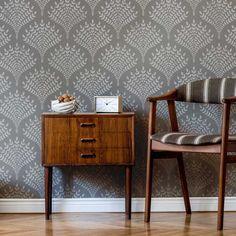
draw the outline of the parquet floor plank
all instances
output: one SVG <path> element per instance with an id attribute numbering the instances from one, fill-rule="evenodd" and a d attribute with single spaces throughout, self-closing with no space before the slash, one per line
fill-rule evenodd
<path id="1" fill-rule="evenodd" d="M 236 212 L 227 212 L 225 215 L 225 224 L 224 231 L 221 232 L 217 232 L 216 227 L 216 213 L 194 213 L 190 216 L 186 216 L 185 213 L 152 213 L 151 222 L 148 224 L 143 222 L 143 213 L 138 213 L 132 214 L 132 220 L 130 221 L 125 219 L 125 215 L 122 213 L 63 213 L 53 214 L 52 219 L 48 221 L 45 221 L 44 214 L 0 214 L 0 236 L 4 235 L 15 236 L 94 236 L 126 236 L 130 235 L 141 236 L 219 236 L 236 236 Z"/>

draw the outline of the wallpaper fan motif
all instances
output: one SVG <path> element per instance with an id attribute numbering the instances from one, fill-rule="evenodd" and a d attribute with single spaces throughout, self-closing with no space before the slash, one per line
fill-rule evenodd
<path id="1" fill-rule="evenodd" d="M 20 94 L 17 90 L 14 94 L 10 93 L 6 95 L 0 100 L 0 113 L 8 119 L 12 121 L 14 123 L 17 133 L 20 124 L 23 120 L 33 114 L 36 110 L 36 106 L 29 96 L 25 96 L 24 92 Z"/>
<path id="2" fill-rule="evenodd" d="M 77 24 L 85 18 L 87 13 L 84 8 L 84 6 L 81 6 L 80 2 L 76 2 L 75 0 L 60 0 L 60 2 L 59 3 L 55 2 L 55 6 L 51 7 L 51 11 L 49 13 L 49 18 L 57 23 L 63 27 L 66 32 L 66 35 L 68 39 L 69 37 L 69 33 L 73 26 Z"/>
<path id="3" fill-rule="evenodd" d="M 108 44 L 112 40 L 112 36 L 109 29 L 106 29 L 105 25 L 102 26 L 100 21 L 96 25 L 93 19 L 92 21 L 89 25 L 86 21 L 84 26 L 80 26 L 80 30 L 76 30 L 76 35 L 74 35 L 74 39 L 77 44 L 87 49 L 89 52 L 91 56 L 92 60 L 93 63 L 94 61 L 94 57 L 97 51 L 104 46 Z"/>
<path id="4" fill-rule="evenodd" d="M 212 42 L 214 36 L 209 29 L 208 31 L 206 27 L 207 26 L 203 26 L 201 21 L 198 25 L 193 19 L 193 21 L 190 25 L 187 21 L 185 25 L 181 25 L 181 30 L 177 30 L 177 35 L 175 35 L 176 42 L 181 45 L 187 48 L 191 53 L 193 57 L 193 62 L 195 62 L 196 55 L 200 49 Z"/>
<path id="5" fill-rule="evenodd" d="M 13 35 L 9 34 L 9 30 L 7 28 L 6 30 L 4 26 L 1 26 L 0 29 L 0 47 L 6 46 L 5 45 L 9 42 L 10 42 L 12 36 Z"/>
<path id="6" fill-rule="evenodd" d="M 141 98 L 142 107 L 144 110 L 145 106 L 147 97 L 161 90 L 161 89 L 163 85 L 163 80 L 162 82 L 159 76 L 158 78 L 156 72 L 152 73 L 151 69 L 147 70 L 146 70 L 143 66 L 141 70 L 137 70 L 133 73 L 131 72 L 130 76 L 127 77 L 127 82 L 124 82 L 124 85 L 127 90 Z"/>
<path id="7" fill-rule="evenodd" d="M 9 81 L 9 77 L 5 75 L 4 71 L 1 75 L 0 73 L 0 94 L 2 94 L 9 90 L 11 87 L 12 83 L 13 82 Z"/>
<path id="8" fill-rule="evenodd" d="M 59 43 L 61 39 L 61 35 L 59 34 L 59 30 L 55 30 L 55 26 L 51 26 L 50 22 L 47 23 L 42 20 L 39 25 L 36 21 L 33 26 L 31 24 L 28 31 L 27 28 L 23 37 L 24 42 L 33 47 L 39 52 L 41 57 L 41 61 L 43 61 L 44 56 L 48 49 Z"/>
<path id="9" fill-rule="evenodd" d="M 218 38 L 220 38 L 221 31 L 223 30 L 225 26 L 236 20 L 236 7 L 232 5 L 232 2 L 225 0 L 212 0 L 210 1 L 206 1 L 207 5 L 202 7 L 202 9 L 200 13 L 202 19 L 206 21 L 208 23 L 214 26 L 218 34 Z"/>
<path id="10" fill-rule="evenodd" d="M 99 58 L 99 64 L 106 69 L 114 74 L 117 80 L 117 84 L 119 87 L 119 82 L 121 77 L 123 73 L 134 67 L 137 63 L 138 60 L 134 52 L 133 54 L 129 48 L 128 50 L 126 46 L 121 47 L 118 43 L 115 48 L 111 45 L 110 48 L 106 49 L 105 53 L 101 53 L 101 58 Z"/>
<path id="11" fill-rule="evenodd" d="M 30 52 L 30 49 L 25 47 L 25 45 L 24 44 L 21 48 L 17 43 L 13 48 L 10 44 L 9 48 L 4 48 L 4 52 L 2 54 L 0 51 L 0 67 L 5 68 L 3 69 L 7 70 L 12 73 L 16 81 L 16 85 L 18 85 L 20 76 L 21 76 L 23 72 L 25 72 L 36 64 L 36 58 L 34 58 L 34 54 Z"/>
<path id="12" fill-rule="evenodd" d="M 41 124 L 40 119 L 36 116 L 35 115 L 33 119 L 29 119 L 25 125 L 23 129 L 23 133 L 25 137 L 26 137 L 30 140 L 34 142 L 40 147 L 41 141 L 41 137 L 39 135 L 41 131 Z"/>
<path id="13" fill-rule="evenodd" d="M 186 11 L 185 6 L 182 6 L 181 3 L 176 0 L 159 0 L 161 1 L 157 1 L 155 6 L 152 6 L 152 12 L 150 12 L 150 17 L 159 24 L 163 26 L 167 32 L 168 36 L 169 37 L 170 37 L 170 33 L 175 26 L 182 21 L 186 19 L 188 15 L 188 11 Z"/>
<path id="14" fill-rule="evenodd" d="M 34 72 L 29 74 L 29 76 L 26 76 L 23 82 L 22 83 L 25 90 L 36 96 L 39 100 L 41 104 L 41 108 L 43 109 L 43 106 L 48 96 L 55 93 L 56 92 L 62 87 L 62 81 L 60 81 L 59 77 L 55 77 L 55 72 L 52 73 L 49 68 L 46 72 L 42 66 L 40 70 L 35 69 Z"/>
<path id="15" fill-rule="evenodd" d="M 90 6 L 92 15 L 94 15 L 95 8 L 100 1 L 101 0 L 86 0 L 86 1 L 89 5 Z"/>
<path id="16" fill-rule="evenodd" d="M 25 140 L 20 140 L 17 138 L 14 140 L 8 140 L 8 142 L 4 142 L 4 143 L 0 148 L 0 157 L 2 161 L 14 170 L 16 177 L 17 178 L 22 167 L 26 166 L 30 162 L 35 159 L 36 153 L 33 147 L 30 146 L 30 143 L 25 142 Z"/>
<path id="17" fill-rule="evenodd" d="M 60 46 L 60 48 L 59 49 L 55 49 L 54 53 L 52 53 L 50 58 L 49 59 L 49 65 L 61 72 L 64 76 L 65 76 L 67 85 L 69 85 L 69 80 L 73 73 L 77 71 L 83 67 L 86 64 L 87 58 L 84 57 L 84 53 L 81 53 L 81 50 L 76 48 L 75 46 L 71 47 L 67 43 L 65 47 Z"/>
<path id="18" fill-rule="evenodd" d="M 136 26 L 131 26 L 131 30 L 128 31 L 126 35 L 124 35 L 125 41 L 128 44 L 138 49 L 142 56 L 142 60 L 144 63 L 144 58 L 148 50 L 153 47 L 156 46 L 162 41 L 163 35 L 160 34 L 160 30 L 158 30 L 156 26 L 152 26 L 150 21 L 147 25 L 143 20 L 139 25 L 136 21 Z M 142 40 L 139 39 L 142 38 Z"/>
<path id="19" fill-rule="evenodd" d="M 160 49 L 156 49 L 149 59 L 151 65 L 158 70 L 162 72 L 165 76 L 169 85 L 172 75 L 176 72 L 183 68 L 183 67 L 187 65 L 188 59 L 185 53 L 183 53 L 181 49 L 177 49 L 177 46 L 171 47 L 169 43 L 166 47 L 162 45 Z"/>
<path id="20" fill-rule="evenodd" d="M 202 66 L 203 66 L 214 73 L 217 77 L 223 77 L 226 72 L 236 67 L 236 54 L 235 50 L 231 50 L 233 49 L 226 46 L 228 45 L 223 46 L 220 44 L 216 45 L 218 46 L 211 46 L 211 48 L 206 50 L 206 52 L 203 52 L 201 59 L 200 57 L 200 62 Z"/>
<path id="21" fill-rule="evenodd" d="M 196 9 L 202 0 L 186 0 L 190 5 L 193 11 L 193 15 L 195 15 Z"/>
<path id="22" fill-rule="evenodd" d="M 101 71 L 100 69 L 96 70 L 93 66 L 90 70 L 85 69 L 85 71 L 84 72 L 80 72 L 80 76 L 76 78 L 76 82 L 74 82 L 74 88 L 85 95 L 89 98 L 92 103 L 94 99 L 94 96 L 96 96 L 104 94 L 111 89 L 112 85 L 112 83 L 109 79 L 111 78 L 105 74 L 107 73 Z"/>
<path id="23" fill-rule="evenodd" d="M 229 43 L 231 46 L 236 47 L 236 27 L 234 26 L 232 26 L 232 28 L 228 30 L 228 34 L 225 35 L 225 36 L 227 43 Z"/>
<path id="24" fill-rule="evenodd" d="M 136 165 L 134 169 L 134 197 L 144 197 L 146 145 L 148 120 L 148 105 L 145 99 L 150 95 L 158 95 L 189 82 L 208 78 L 223 77 L 236 77 L 236 1 L 229 0 L 65 0 L 0 0 L 0 7 L 0 160 L 1 164 L 0 171 L 0 198 L 40 198 L 44 197 L 43 170 L 41 166 L 41 113 L 50 110 L 50 103 L 56 96 L 67 92 L 75 96 L 79 102 L 78 112 L 93 111 L 93 97 L 97 95 L 122 95 L 124 111 L 136 111 Z M 54 197 L 123 197 L 123 170 L 95 167 L 72 171 L 55 167 L 54 190 Z M 189 132 L 205 133 L 209 132 L 220 133 L 221 109 L 217 106 L 177 103 L 177 113 L 180 124 L 180 129 Z M 194 158 L 186 158 L 187 175 L 190 182 L 191 196 L 207 196 L 216 195 L 217 181 L 208 177 L 219 174 L 217 160 L 210 155 L 201 155 L 196 162 Z M 170 165 L 160 164 L 158 175 L 154 179 L 154 196 L 179 196 L 181 191 L 176 174 L 176 166 L 174 162 Z M 164 131 L 169 129 L 166 103 L 159 103 L 157 129 Z M 229 176 L 227 195 L 235 195 L 236 187 L 235 177 Z M 235 116 L 232 116 L 231 132 L 235 132 L 236 128 Z"/>
<path id="25" fill-rule="evenodd" d="M 3 6 L 0 6 L 0 19 L 8 24 L 14 29 L 16 34 L 16 38 L 18 38 L 18 35 L 21 28 L 36 17 L 36 13 L 33 6 L 31 6 L 30 2 L 26 0 L 9 0 L 7 1 L 5 0 Z"/>
<path id="26" fill-rule="evenodd" d="M 122 28 L 122 27 L 126 25 L 136 18 L 137 14 L 133 5 L 131 5 L 131 1 L 123 0 L 110 0 L 105 2 L 105 6 L 101 6 L 101 10 L 99 11 L 99 15 L 101 19 L 110 25 L 112 25 L 114 29 L 115 29 L 117 34 L 117 38 L 119 39 L 119 35 Z"/>
<path id="27" fill-rule="evenodd" d="M 144 17 L 145 11 L 145 10 L 148 5 L 152 0 L 136 0 L 136 1 L 140 6 L 142 10 L 142 14 Z"/>

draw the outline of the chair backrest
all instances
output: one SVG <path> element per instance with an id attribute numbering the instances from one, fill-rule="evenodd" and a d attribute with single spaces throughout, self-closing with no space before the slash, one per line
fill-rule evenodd
<path id="1" fill-rule="evenodd" d="M 212 79 L 200 80 L 189 83 L 181 86 L 177 88 L 177 101 L 193 102 L 198 103 L 212 103 L 217 104 L 222 103 L 222 99 L 228 97 L 236 96 L 236 78 L 215 78 L 217 79 Z"/>

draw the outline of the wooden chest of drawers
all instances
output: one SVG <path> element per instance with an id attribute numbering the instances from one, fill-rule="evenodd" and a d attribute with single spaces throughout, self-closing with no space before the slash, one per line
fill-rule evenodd
<path id="1" fill-rule="evenodd" d="M 126 212 L 129 218 L 131 213 L 131 168 L 134 163 L 134 113 L 131 112 L 127 113 L 89 113 L 69 114 L 43 113 L 42 118 L 42 163 L 45 168 L 45 187 L 46 217 L 48 220 L 51 213 L 52 166 L 98 165 L 121 165 L 125 166 L 126 174 L 126 183 L 125 187 L 126 191 Z"/>

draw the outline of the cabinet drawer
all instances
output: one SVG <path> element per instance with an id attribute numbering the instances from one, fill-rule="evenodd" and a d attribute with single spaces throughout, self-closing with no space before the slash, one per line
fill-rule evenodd
<path id="1" fill-rule="evenodd" d="M 79 138 L 86 137 L 90 137 L 95 135 L 99 130 L 98 123 L 98 119 L 96 118 L 78 118 L 74 119 L 71 119 L 70 124 L 70 128 L 73 135 L 74 136 Z"/>
<path id="2" fill-rule="evenodd" d="M 109 132 L 103 132 L 105 133 L 100 133 L 99 139 L 100 137 L 100 148 L 130 148 L 131 146 L 131 134 L 128 132 L 121 132 L 117 133 Z"/>
<path id="3" fill-rule="evenodd" d="M 47 161 L 46 163 L 50 165 L 85 165 L 89 164 L 94 165 L 99 164 L 103 164 L 107 165 L 112 164 L 132 164 L 132 157 L 130 151 L 131 150 L 127 148 L 121 149 L 88 149 L 90 148 L 82 149 L 75 149 L 71 150 L 65 149 L 65 151 L 62 150 L 64 149 L 57 149 L 57 147 L 51 147 L 53 148 L 47 150 Z"/>
<path id="4" fill-rule="evenodd" d="M 131 128 L 132 126 L 131 124 L 132 120 L 131 116 L 130 118 L 125 118 L 121 117 L 117 118 L 108 118 L 101 117 L 103 118 L 99 118 L 98 123 L 99 121 L 99 130 L 102 132 L 131 132 Z"/>
<path id="5" fill-rule="evenodd" d="M 85 164 L 130 164 L 131 162 L 131 154 L 129 149 L 127 148 L 123 148 L 125 149 L 80 149 L 78 152 L 77 158 L 73 159 L 72 163 L 76 164 L 77 163 L 82 165 Z"/>
<path id="6" fill-rule="evenodd" d="M 124 149 L 101 149 L 100 152 L 100 162 L 106 164 L 132 164 L 132 159 L 131 150 L 127 148 L 122 148 Z"/>
<path id="7" fill-rule="evenodd" d="M 78 143 L 74 143 L 76 141 L 75 140 L 71 140 L 74 144 L 74 145 L 78 145 L 81 148 L 127 148 L 131 147 L 131 134 L 127 132 L 118 133 L 110 132 L 98 132 L 100 133 L 95 133 L 91 135 L 80 135 L 80 137 L 78 139 Z"/>

